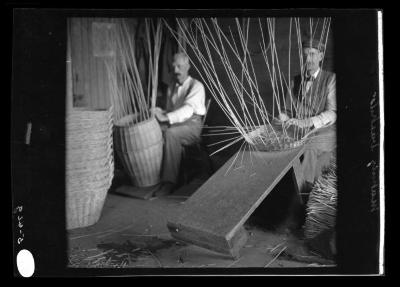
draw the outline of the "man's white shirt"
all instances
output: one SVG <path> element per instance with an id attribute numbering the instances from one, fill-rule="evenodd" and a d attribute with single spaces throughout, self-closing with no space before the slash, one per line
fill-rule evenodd
<path id="1" fill-rule="evenodd" d="M 194 114 L 200 115 L 204 115 L 206 111 L 205 104 L 205 90 L 203 84 L 197 80 L 192 78 L 193 77 L 188 76 L 188 78 L 184 81 L 182 85 L 177 84 L 169 88 L 167 98 L 167 115 L 170 124 L 178 123 L 183 122 L 188 119 Z"/>

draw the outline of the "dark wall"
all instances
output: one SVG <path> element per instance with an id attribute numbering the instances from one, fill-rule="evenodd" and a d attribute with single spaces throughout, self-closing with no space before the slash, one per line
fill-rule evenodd
<path id="1" fill-rule="evenodd" d="M 64 153 L 65 145 L 64 129 L 65 115 L 65 58 L 66 22 L 55 13 L 47 13 L 40 10 L 15 10 L 14 18 L 11 111 L 11 173 L 13 209 L 18 206 L 22 206 L 22 212 L 15 215 L 23 216 L 21 234 L 14 224 L 14 256 L 20 249 L 28 249 L 34 256 L 36 270 L 34 275 L 46 275 L 58 274 L 66 263 L 65 250 L 66 252 L 64 195 L 65 167 Z M 29 145 L 24 144 L 28 121 L 32 123 L 32 135 Z M 24 233 L 22 242 L 17 245 L 17 238 Z"/>
<path id="2" fill-rule="evenodd" d="M 355 13 L 335 16 L 335 46 L 337 79 L 338 121 L 338 167 L 339 191 L 338 198 L 339 206 L 337 222 L 338 226 L 338 248 L 339 252 L 338 258 L 344 271 L 357 273 L 372 272 L 377 272 L 379 235 L 379 141 L 380 137 L 379 132 L 379 108 L 377 36 L 377 17 L 374 11 Z"/>

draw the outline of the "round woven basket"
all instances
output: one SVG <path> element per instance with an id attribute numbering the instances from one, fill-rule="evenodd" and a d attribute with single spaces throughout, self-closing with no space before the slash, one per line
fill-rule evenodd
<path id="1" fill-rule="evenodd" d="M 157 120 L 153 118 L 137 123 L 132 122 L 133 116 L 130 115 L 121 119 L 115 123 L 115 131 L 114 133 L 115 147 L 116 152 L 121 160 L 125 170 L 129 175 L 134 186 L 144 187 L 153 186 L 160 182 L 160 175 L 163 152 L 163 143 L 162 132 Z"/>
<path id="2" fill-rule="evenodd" d="M 292 127 L 284 130 L 281 125 L 275 125 L 263 125 L 247 133 L 248 138 L 252 141 L 250 142 L 258 151 L 269 152 L 278 152 L 291 150 L 299 147 L 305 143 L 305 139 L 295 140 L 295 134 Z"/>
<path id="3" fill-rule="evenodd" d="M 75 109 L 67 113 L 66 124 L 66 224 L 67 229 L 71 229 L 85 227 L 94 224 L 99 220 L 107 193 L 111 185 L 114 173 L 113 142 L 112 133 L 113 129 L 112 116 L 112 110 L 97 110 Z"/>

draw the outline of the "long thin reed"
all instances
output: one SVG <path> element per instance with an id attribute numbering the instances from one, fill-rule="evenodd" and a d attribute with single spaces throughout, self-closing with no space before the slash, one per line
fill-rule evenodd
<path id="1" fill-rule="evenodd" d="M 271 121 L 275 116 L 275 110 L 279 113 L 290 110 L 291 114 L 301 119 L 311 116 L 310 109 L 318 106 L 318 101 L 304 98 L 305 86 L 304 72 L 306 67 L 302 51 L 302 35 L 300 23 L 300 18 L 291 18 L 290 21 L 288 42 L 289 46 L 289 59 L 288 74 L 286 79 L 281 66 L 278 54 L 276 32 L 276 18 L 258 19 L 261 54 L 266 65 L 266 73 L 258 75 L 253 62 L 254 60 L 249 50 L 249 38 L 251 26 L 250 18 L 239 21 L 238 17 L 234 19 L 234 25 L 227 30 L 222 29 L 217 18 L 193 18 L 188 26 L 183 19 L 176 19 L 176 31 L 164 20 L 165 25 L 175 38 L 180 48 L 187 54 L 192 65 L 197 71 L 202 80 L 223 112 L 231 123 L 231 127 L 221 127 L 205 136 L 226 135 L 238 135 L 218 142 L 214 144 L 229 143 L 212 154 L 214 154 L 234 144 L 243 139 L 255 150 L 268 150 L 268 148 L 260 148 L 260 145 L 269 146 L 274 150 L 283 149 L 298 146 L 309 133 L 308 129 L 301 129 L 295 126 L 289 130 L 284 124 L 277 125 Z M 301 74 L 301 87 L 298 95 L 294 95 L 291 90 L 291 70 L 292 30 L 294 30 L 299 54 L 299 63 Z M 268 108 L 265 103 L 258 80 L 266 75 L 271 84 L 272 106 Z M 315 26 L 312 18 L 308 24 L 312 38 L 316 32 L 319 22 Z M 324 19 L 323 26 L 323 31 L 327 30 L 329 20 Z M 328 32 L 324 32 L 321 39 L 326 44 Z M 264 32 L 263 21 L 267 29 L 267 37 Z"/>
<path id="2" fill-rule="evenodd" d="M 116 42 L 116 46 L 115 57 L 108 57 L 104 59 L 106 65 L 110 87 L 110 94 L 111 102 L 114 107 L 114 116 L 116 121 L 129 115 L 133 115 L 129 124 L 135 123 L 146 120 L 154 116 L 154 112 L 157 98 L 158 78 L 158 65 L 162 41 L 162 24 L 161 20 L 154 21 L 146 18 L 144 21 L 144 37 L 145 45 L 144 49 L 147 49 L 143 55 L 148 55 L 147 59 L 147 72 L 139 69 L 139 59 L 137 55 L 137 51 L 139 47 L 136 42 L 138 30 L 142 25 L 134 25 L 127 19 L 114 19 L 113 21 L 116 27 L 115 32 L 111 40 Z M 143 83 L 148 83 L 144 87 Z"/>

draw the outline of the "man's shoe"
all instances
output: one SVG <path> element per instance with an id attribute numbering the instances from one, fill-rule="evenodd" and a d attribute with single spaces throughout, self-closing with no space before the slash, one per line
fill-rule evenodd
<path id="1" fill-rule="evenodd" d="M 167 182 L 167 183 L 162 184 L 161 186 L 154 194 L 155 197 L 159 197 L 166 196 L 170 194 L 174 191 L 175 187 L 175 184 Z"/>

